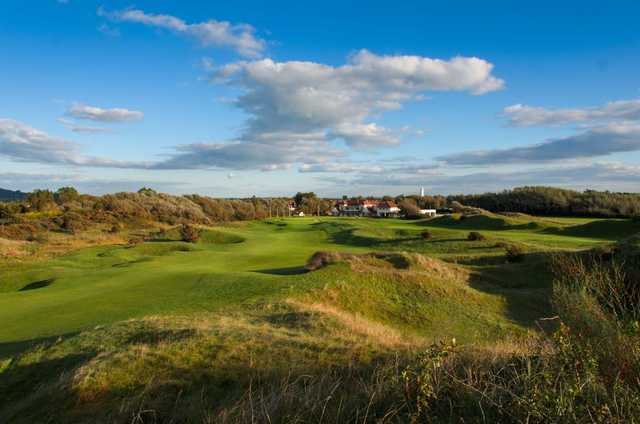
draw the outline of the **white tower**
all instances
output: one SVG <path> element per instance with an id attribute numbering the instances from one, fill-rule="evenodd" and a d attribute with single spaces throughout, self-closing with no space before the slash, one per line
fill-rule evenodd
<path id="1" fill-rule="evenodd" d="M 425 193 L 424 187 L 421 187 L 420 194 L 421 197 L 424 197 Z"/>

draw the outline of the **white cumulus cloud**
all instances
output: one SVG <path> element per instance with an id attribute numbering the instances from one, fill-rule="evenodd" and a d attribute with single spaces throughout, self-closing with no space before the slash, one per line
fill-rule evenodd
<path id="1" fill-rule="evenodd" d="M 188 23 L 181 19 L 171 15 L 153 14 L 136 9 L 109 12 L 100 7 L 97 14 L 115 21 L 138 23 L 152 27 L 165 29 L 194 38 L 205 47 L 215 46 L 232 48 L 240 54 L 247 57 L 260 57 L 265 48 L 267 42 L 255 36 L 255 29 L 249 24 L 235 24 L 225 21 L 210 20 L 198 23 Z"/>
<path id="2" fill-rule="evenodd" d="M 345 65 L 334 67 L 320 63 L 295 61 L 278 62 L 268 59 L 249 62 L 239 62 L 225 65 L 215 74 L 215 78 L 243 88 L 245 92 L 234 103 L 251 116 L 245 138 L 253 138 L 263 133 L 308 132 L 327 131 L 327 137 L 343 139 L 347 144 L 358 147 L 399 143 L 398 134 L 370 121 L 372 116 L 390 110 L 401 108 L 403 103 L 417 98 L 426 91 L 464 91 L 477 95 L 500 89 L 505 84 L 502 80 L 492 75 L 493 65 L 485 60 L 473 57 L 458 57 L 448 60 L 435 59 L 417 56 L 381 56 L 362 50 L 351 57 Z"/>
<path id="3" fill-rule="evenodd" d="M 386 111 L 401 108 L 403 103 L 423 97 L 423 93 L 431 91 L 462 91 L 477 95 L 502 88 L 505 83 L 492 74 L 493 64 L 481 59 L 472 57 L 456 57 L 449 60 L 435 59 L 417 56 L 381 56 L 362 50 L 351 57 L 346 64 L 336 67 L 314 62 L 291 61 L 277 62 L 270 59 L 236 62 L 220 67 L 214 74 L 213 81 L 226 83 L 240 88 L 243 92 L 231 102 L 249 115 L 242 132 L 237 139 L 222 143 L 204 143 L 181 146 L 171 158 L 156 164 L 156 168 L 217 168 L 277 170 L 287 168 L 293 164 L 325 164 L 347 155 L 349 150 L 335 148 L 332 141 L 343 140 L 349 148 L 362 148 L 394 145 L 400 142 L 400 136 L 406 129 L 392 130 L 372 121 Z"/>

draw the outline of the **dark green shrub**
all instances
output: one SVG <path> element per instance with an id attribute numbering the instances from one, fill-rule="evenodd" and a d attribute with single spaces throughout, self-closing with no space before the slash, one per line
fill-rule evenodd
<path id="1" fill-rule="evenodd" d="M 56 203 L 60 205 L 71 202 L 76 201 L 81 197 L 78 192 L 75 188 L 71 187 L 62 187 L 55 192 L 53 196 Z"/>
<path id="2" fill-rule="evenodd" d="M 421 232 L 421 237 L 426 240 L 430 239 L 434 236 L 433 235 L 430 230 L 425 230 Z"/>
<path id="3" fill-rule="evenodd" d="M 54 196 L 52 192 L 48 190 L 35 190 L 27 195 L 27 202 L 32 210 L 43 211 L 47 210 L 55 206 Z"/>
<path id="4" fill-rule="evenodd" d="M 12 221 L 14 217 L 14 213 L 13 212 L 9 206 L 3 203 L 0 203 L 0 221 L 2 221 L 2 223 Z"/>
<path id="5" fill-rule="evenodd" d="M 481 241 L 486 240 L 486 237 L 482 234 L 478 232 L 474 231 L 473 231 L 469 233 L 467 239 L 470 241 Z"/>

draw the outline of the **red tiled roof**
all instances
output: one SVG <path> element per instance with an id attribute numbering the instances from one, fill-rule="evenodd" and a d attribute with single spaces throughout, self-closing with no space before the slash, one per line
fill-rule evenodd
<path id="1" fill-rule="evenodd" d="M 396 208 L 397 206 L 397 204 L 393 201 L 385 201 L 378 203 L 377 207 L 380 208 Z"/>

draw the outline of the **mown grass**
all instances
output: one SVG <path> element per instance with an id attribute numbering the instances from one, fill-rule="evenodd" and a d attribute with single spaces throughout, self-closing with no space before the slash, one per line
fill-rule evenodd
<path id="1" fill-rule="evenodd" d="M 376 251 L 413 251 L 473 265 L 483 274 L 491 276 L 486 283 L 495 283 L 500 274 L 509 275 L 510 286 L 515 287 L 521 279 L 530 287 L 530 273 L 519 273 L 519 265 L 505 266 L 502 261 L 504 249 L 495 245 L 498 240 L 508 240 L 521 243 L 531 251 L 567 248 L 574 249 L 603 241 L 598 238 L 548 234 L 548 226 L 542 231 L 478 228 L 489 239 L 476 242 L 466 241 L 468 223 L 458 229 L 456 221 L 444 224 L 439 220 L 417 221 L 358 219 L 305 218 L 257 222 L 241 226 L 223 227 L 204 232 L 201 242 L 195 245 L 172 241 L 156 241 L 134 246 L 101 246 L 82 249 L 45 261 L 8 261 L 0 266 L 0 321 L 7 323 L 0 328 L 0 340 L 4 343 L 12 343 L 72 332 L 115 321 L 158 313 L 212 311 L 246 302 L 313 288 L 324 283 L 322 279 L 309 275 L 300 275 L 298 271 L 312 253 L 318 250 L 332 250 L 358 252 Z M 52 280 L 52 284 L 39 290 L 19 291 L 33 282 Z M 430 228 L 434 236 L 426 242 L 419 235 L 424 228 Z M 170 230 L 164 239 L 172 240 Z M 600 230 L 596 237 L 604 236 Z"/>

